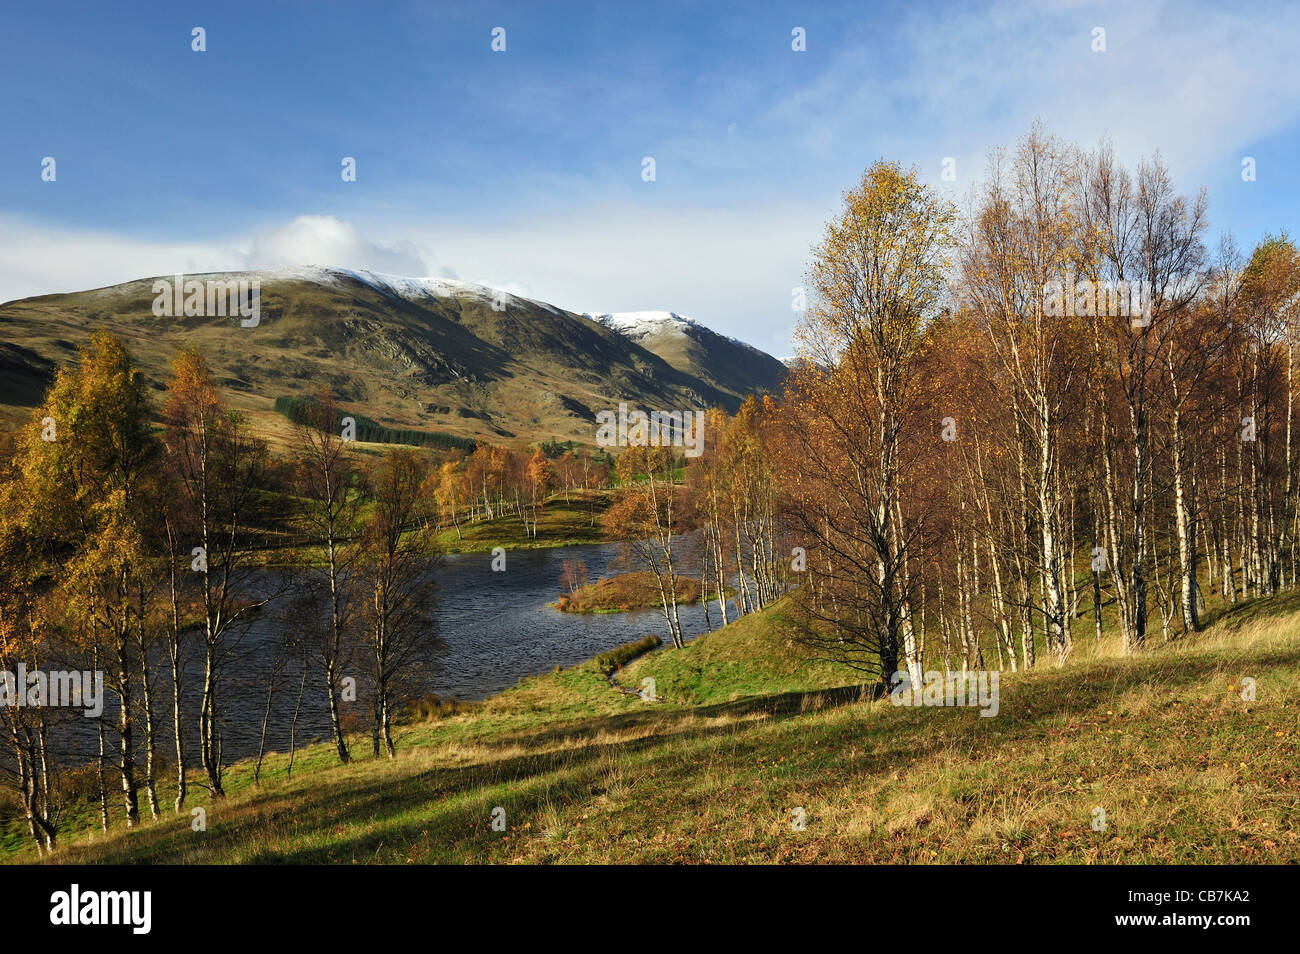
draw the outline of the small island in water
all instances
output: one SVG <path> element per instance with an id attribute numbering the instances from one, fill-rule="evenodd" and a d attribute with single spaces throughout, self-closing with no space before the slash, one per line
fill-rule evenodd
<path id="1" fill-rule="evenodd" d="M 588 583 L 579 583 L 560 595 L 553 606 L 562 612 L 585 613 L 611 613 L 660 608 L 661 604 L 660 585 L 652 571 L 634 571 L 618 574 Z M 676 583 L 676 599 L 679 604 L 691 604 L 701 601 L 702 588 L 698 580 L 678 576 Z"/>

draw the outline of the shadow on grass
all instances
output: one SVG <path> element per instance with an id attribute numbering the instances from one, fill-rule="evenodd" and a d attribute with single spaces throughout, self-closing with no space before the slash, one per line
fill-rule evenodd
<path id="1" fill-rule="evenodd" d="M 1084 669 L 1037 670 L 1031 678 L 1011 677 L 1002 682 L 999 717 L 985 718 L 976 709 L 863 708 L 863 718 L 836 727 L 801 723 L 800 715 L 857 705 L 864 700 L 864 686 L 756 697 L 700 707 L 663 708 L 587 719 L 539 731 L 509 733 L 494 740 L 496 746 L 566 747 L 465 766 L 428 768 L 393 777 L 358 778 L 355 773 L 318 772 L 291 786 L 260 791 L 235 806 L 225 821 L 220 810 L 209 810 L 210 830 L 205 834 L 149 826 L 99 849 L 76 849 L 67 862 L 173 861 L 184 858 L 220 860 L 241 851 L 246 862 L 299 864 L 382 861 L 503 861 L 511 851 L 488 825 L 493 807 L 503 805 L 516 832 L 538 833 L 545 808 L 587 802 L 605 793 L 611 764 L 632 765 L 634 774 L 653 773 L 655 790 L 675 799 L 678 810 L 690 810 L 684 799 L 698 779 L 701 765 L 725 744 L 725 763 L 734 769 L 771 760 L 775 751 L 789 758 L 789 783 L 815 789 L 836 768 L 858 776 L 889 772 L 965 743 L 971 751 L 1046 736 L 1050 719 L 1113 703 L 1116 696 L 1158 680 L 1173 691 L 1205 682 L 1223 663 L 1208 653 L 1200 658 L 1159 656 L 1101 662 Z M 1257 667 L 1300 666 L 1300 648 L 1255 657 Z M 250 849 L 259 839 L 308 842 L 283 851 Z M 657 733 L 612 743 L 597 737 L 649 728 Z M 814 757 L 809 740 L 844 744 L 851 737 L 855 751 L 851 765 L 842 745 L 822 745 Z M 341 828 L 359 824 L 374 830 L 343 836 Z M 699 719 L 727 719 L 714 726 L 689 725 Z M 936 719 L 957 733 L 936 733 Z M 400 757 L 393 772 L 403 771 Z"/>
<path id="2" fill-rule="evenodd" d="M 1232 604 L 1225 604 L 1206 614 L 1201 620 L 1204 629 L 1221 622 L 1226 627 L 1236 628 L 1267 618 L 1276 618 L 1291 613 L 1300 612 L 1300 589 L 1291 589 L 1270 597 L 1255 597 Z"/>

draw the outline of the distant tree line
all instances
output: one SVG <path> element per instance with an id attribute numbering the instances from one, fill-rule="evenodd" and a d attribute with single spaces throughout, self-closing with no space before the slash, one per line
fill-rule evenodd
<path id="1" fill-rule="evenodd" d="M 335 407 L 333 422 L 319 422 L 317 411 L 318 398 L 279 397 L 275 400 L 274 410 L 297 424 L 317 421 L 317 427 L 324 423 L 330 431 L 340 432 L 344 417 L 350 417 L 354 420 L 355 440 L 376 443 L 456 449 L 472 452 L 478 444 L 474 439 L 452 435 L 443 432 L 404 428 L 391 428 L 362 415 Z"/>
<path id="2" fill-rule="evenodd" d="M 468 454 L 448 453 L 431 484 L 431 492 L 437 504 L 437 527 L 452 527 L 460 540 L 463 524 L 509 516 L 520 519 L 525 536 L 536 537 L 539 518 L 547 498 L 553 493 L 560 493 L 570 503 L 575 492 L 608 488 L 610 482 L 612 458 L 603 452 L 578 446 L 576 451 L 554 441 L 543 443 L 531 451 L 481 444 Z M 592 523 L 596 521 L 596 511 L 592 509 Z"/>

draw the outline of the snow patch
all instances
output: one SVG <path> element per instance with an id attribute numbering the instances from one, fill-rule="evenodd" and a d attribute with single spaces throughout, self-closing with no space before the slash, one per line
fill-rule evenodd
<path id="1" fill-rule="evenodd" d="M 264 284 L 287 281 L 300 281 L 323 285 L 341 285 L 349 281 L 359 282 L 387 296 L 416 302 L 439 298 L 472 299 L 491 304 L 498 302 L 507 307 L 525 303 L 558 315 L 573 313 L 549 303 L 515 295 L 507 291 L 476 283 L 438 277 L 407 277 L 360 269 L 306 265 L 262 270 L 185 273 L 185 278 L 205 281 L 256 280 Z M 717 334 L 691 317 L 670 311 L 649 310 L 625 312 L 584 312 L 580 313 L 637 343 L 648 337 L 676 334 L 697 338 L 696 331 Z M 759 349 L 734 337 L 717 335 L 739 346 L 763 355 Z M 126 290 L 135 281 L 103 290 Z M 138 280 L 147 284 L 155 279 Z M 175 276 L 158 276 L 170 280 Z"/>
<path id="2" fill-rule="evenodd" d="M 695 338 L 691 330 L 696 329 L 724 339 L 737 346 L 762 354 L 757 348 L 734 337 L 721 335 L 690 317 L 671 311 L 637 311 L 633 312 L 607 313 L 583 312 L 584 316 L 600 323 L 636 342 L 653 335 L 677 334 Z"/>
<path id="3" fill-rule="evenodd" d="M 440 298 L 471 298 L 489 303 L 500 301 L 506 308 L 525 302 L 559 315 L 562 310 L 548 303 L 520 297 L 503 290 L 475 283 L 438 277 L 406 277 L 360 269 L 308 265 L 295 267 L 233 272 L 220 272 L 185 275 L 200 280 L 224 280 L 235 279 L 258 280 L 264 283 L 280 281 L 304 281 L 324 285 L 339 285 L 348 280 L 357 281 L 389 296 L 411 301 L 419 301 Z"/>
<path id="4" fill-rule="evenodd" d="M 414 301 L 436 298 L 471 298 L 490 303 L 498 303 L 507 307 L 525 302 L 556 314 L 561 314 L 562 310 L 549 303 L 520 297 L 503 290 L 475 283 L 438 277 L 412 278 L 364 270 L 338 269 L 326 269 L 336 275 L 348 277 L 368 285 L 383 293 Z"/>
<path id="5" fill-rule="evenodd" d="M 689 327 L 699 325 L 694 319 L 673 312 L 659 311 L 638 311 L 636 312 L 606 313 L 583 312 L 584 315 L 634 340 L 638 340 L 652 334 L 659 334 L 676 331 L 683 332 Z"/>

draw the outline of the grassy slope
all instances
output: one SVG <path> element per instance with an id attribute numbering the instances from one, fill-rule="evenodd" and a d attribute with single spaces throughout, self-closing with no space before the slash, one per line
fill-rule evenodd
<path id="1" fill-rule="evenodd" d="M 624 400 L 638 408 L 706 408 L 718 403 L 734 410 L 749 392 L 778 390 L 786 372 L 779 362 L 714 336 L 711 351 L 675 356 L 676 366 L 593 320 L 515 297 L 499 312 L 484 297 L 470 292 L 413 301 L 393 297 L 360 282 L 267 279 L 261 289 L 262 321 L 249 329 L 225 318 L 156 318 L 151 281 L 137 281 L 107 288 L 0 303 L 0 424 L 24 420 L 47 386 L 55 365 L 71 362 L 96 328 L 107 328 L 122 338 L 150 383 L 158 385 L 170 379 L 170 365 L 179 348 L 200 346 L 229 405 L 255 415 L 270 429 L 276 396 L 311 396 L 328 383 L 343 406 L 391 426 L 436 430 L 497 443 L 527 442 L 556 436 L 591 444 L 595 412 Z"/>
<path id="2" fill-rule="evenodd" d="M 726 627 L 694 641 L 678 652 L 657 652 L 632 662 L 619 677 L 621 684 L 638 687 L 644 678 L 654 678 L 656 694 L 666 702 L 688 705 L 707 705 L 733 701 L 744 697 L 779 694 L 845 686 L 862 682 L 865 677 L 839 664 L 810 658 L 793 639 L 793 628 L 786 620 L 784 600 L 765 612 L 740 618 Z"/>
<path id="3" fill-rule="evenodd" d="M 613 575 L 585 584 L 572 593 L 562 592 L 554 605 L 557 610 L 573 613 L 610 613 L 641 609 L 661 610 L 662 604 L 655 574 L 648 570 L 634 570 Z M 676 588 L 677 602 L 682 605 L 699 603 L 701 599 L 701 586 L 698 580 L 692 577 L 678 576 Z"/>
<path id="4" fill-rule="evenodd" d="M 247 766 L 236 766 L 225 804 L 192 800 L 208 810 L 208 832 L 193 833 L 186 816 L 87 838 L 94 815 L 84 809 L 65 838 L 60 860 L 71 862 L 174 861 L 253 862 L 606 861 L 1279 862 L 1300 860 L 1297 683 L 1300 678 L 1300 614 L 1293 599 L 1245 604 L 1224 613 L 1213 630 L 1123 659 L 1110 644 L 1084 640 L 1068 666 L 1003 678 L 1000 716 L 982 719 L 974 709 L 896 709 L 887 701 L 852 701 L 823 689 L 853 680 L 831 665 L 810 663 L 781 634 L 780 607 L 702 639 L 685 652 L 660 651 L 627 667 L 622 682 L 653 674 L 665 702 L 650 703 L 610 690 L 590 663 L 527 681 L 469 712 L 403 729 L 398 758 L 336 766 L 324 745 L 299 753 L 292 780 L 285 780 L 285 756 L 272 757 L 258 789 L 250 787 Z M 488 823 L 494 806 L 506 808 L 509 831 L 495 834 Z M 1257 680 L 1257 701 L 1240 699 L 1242 676 Z M 1090 829 L 1096 806 L 1107 810 L 1107 831 Z M 791 830 L 794 807 L 806 811 L 806 831 Z M 32 860 L 25 846 L 9 858 Z M 8 843 L 23 843 L 12 825 Z"/>
<path id="5" fill-rule="evenodd" d="M 449 552 L 484 552 L 498 546 L 514 549 L 565 546 L 604 542 L 604 534 L 599 517 L 613 502 L 615 491 L 582 490 L 570 492 L 567 502 L 563 493 L 553 495 L 547 499 L 538 516 L 536 537 L 526 535 L 520 516 L 509 514 L 475 523 L 461 522 L 459 536 L 454 528 L 443 531 L 437 538 L 438 545 Z"/>

